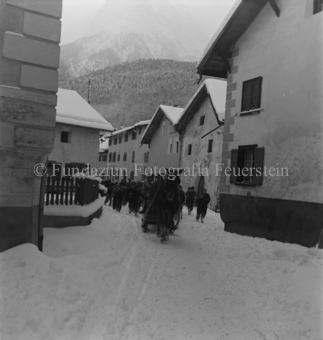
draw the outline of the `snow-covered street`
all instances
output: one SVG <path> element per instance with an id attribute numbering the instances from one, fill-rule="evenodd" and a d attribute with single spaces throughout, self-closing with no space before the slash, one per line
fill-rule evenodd
<path id="1" fill-rule="evenodd" d="M 126 340 L 164 339 L 225 340 L 323 340 L 322 316 L 323 306 L 323 251 L 317 249 L 241 236 L 224 232 L 220 215 L 209 210 L 204 224 L 195 221 L 195 213 L 190 217 L 184 207 L 184 216 L 179 228 L 166 245 L 162 245 L 154 233 L 142 233 L 140 226 L 141 218 L 129 215 L 125 207 L 119 214 L 106 206 L 100 219 L 95 219 L 90 226 L 59 229 L 45 229 L 44 254 L 31 244 L 25 244 L 0 253 L 1 292 L 1 340 L 39 339 Z"/>

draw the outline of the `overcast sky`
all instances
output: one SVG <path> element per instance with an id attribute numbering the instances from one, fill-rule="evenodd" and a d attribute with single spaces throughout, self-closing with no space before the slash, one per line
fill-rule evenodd
<path id="1" fill-rule="evenodd" d="M 88 26 L 92 18 L 100 9 L 104 5 L 106 0 L 63 0 L 62 34 L 61 39 L 61 43 L 64 44 L 74 41 L 83 36 L 87 35 Z M 186 7 L 195 15 L 197 20 L 207 33 L 210 39 L 236 0 L 167 0 L 178 8 Z M 109 0 L 109 2 L 114 1 L 119 1 L 117 0 Z M 144 1 L 153 1 L 151 0 L 141 0 Z"/>

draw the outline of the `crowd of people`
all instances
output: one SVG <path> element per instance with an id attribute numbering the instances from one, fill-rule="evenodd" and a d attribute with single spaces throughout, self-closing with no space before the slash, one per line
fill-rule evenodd
<path id="1" fill-rule="evenodd" d="M 105 204 L 111 206 L 116 211 L 120 212 L 122 207 L 128 204 L 129 214 L 133 213 L 137 216 L 141 206 L 146 200 L 146 202 L 152 199 L 151 187 L 153 182 L 153 177 L 148 177 L 142 182 L 127 182 L 123 178 L 119 183 L 108 180 L 102 184 L 107 188 L 105 202 Z M 204 222 L 204 217 L 206 216 L 207 210 L 210 200 L 210 196 L 205 189 L 198 196 L 193 186 L 188 188 L 186 194 L 179 185 L 180 209 L 181 219 L 182 217 L 182 210 L 184 205 L 186 205 L 188 210 L 188 214 L 191 215 L 195 205 L 196 207 L 196 221 Z"/>

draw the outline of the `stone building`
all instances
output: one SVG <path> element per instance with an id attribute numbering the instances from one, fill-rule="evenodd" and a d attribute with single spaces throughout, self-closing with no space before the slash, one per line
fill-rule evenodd
<path id="1" fill-rule="evenodd" d="M 55 175 L 59 176 L 73 174 L 70 169 L 77 169 L 81 171 L 84 168 L 96 168 L 98 164 L 98 158 L 100 139 L 100 131 L 111 132 L 114 130 L 111 124 L 104 119 L 94 108 L 75 91 L 63 89 L 58 89 L 58 96 L 56 120 L 54 147 L 50 154 L 48 164 L 52 174 L 54 169 Z"/>
<path id="2" fill-rule="evenodd" d="M 193 186 L 198 194 L 205 188 L 210 195 L 211 199 L 210 208 L 213 209 L 218 205 L 219 187 L 222 152 L 222 130 L 225 106 L 226 86 L 226 82 L 213 79 L 208 79 L 203 82 L 187 104 L 174 128 L 180 135 L 180 140 L 181 144 L 180 151 L 180 161 L 179 165 L 184 169 L 181 178 L 181 183 L 184 191 Z"/>
<path id="3" fill-rule="evenodd" d="M 108 150 L 108 158 L 107 167 L 109 171 L 108 176 L 110 180 L 119 182 L 121 179 L 137 181 L 142 181 L 144 177 L 143 169 L 147 164 L 149 157 L 149 151 L 147 146 L 140 144 L 141 137 L 143 134 L 150 121 L 140 121 L 132 126 L 123 128 L 114 132 L 108 137 L 109 141 Z"/>
<path id="4" fill-rule="evenodd" d="M 160 105 L 154 114 L 150 122 L 141 139 L 141 143 L 149 145 L 149 160 L 147 165 L 151 169 L 160 169 L 164 172 L 163 168 L 179 168 L 180 147 L 179 134 L 174 129 L 174 124 L 176 124 L 184 108 L 162 105 Z"/>
<path id="5" fill-rule="evenodd" d="M 197 72 L 201 75 L 211 76 L 227 80 L 227 95 L 223 141 L 222 163 L 225 169 L 231 168 L 231 172 L 223 172 L 221 176 L 220 200 L 221 204 L 221 216 L 225 224 L 225 230 L 232 232 L 286 242 L 298 243 L 305 246 L 313 247 L 318 243 L 323 223 L 323 101 L 323 4 L 321 0 L 269 0 L 246 0 L 238 1 L 213 38 L 197 66 Z"/>
<path id="6" fill-rule="evenodd" d="M 19 0 L 2 0 L 0 4 L 0 160 L 0 188 L 0 228 L 1 232 L 0 247 L 0 252 L 26 242 L 35 244 L 42 249 L 42 239 L 41 176 L 35 175 L 41 173 L 43 166 L 35 167 L 38 163 L 45 163 L 53 147 L 55 130 L 55 124 L 58 82 L 58 73 L 60 50 L 59 44 L 60 40 L 62 7 L 62 0 L 23 1 Z"/>

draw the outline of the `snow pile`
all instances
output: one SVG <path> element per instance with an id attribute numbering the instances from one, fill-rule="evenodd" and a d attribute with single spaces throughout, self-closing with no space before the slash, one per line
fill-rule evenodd
<path id="1" fill-rule="evenodd" d="M 101 184 L 99 184 L 99 190 L 105 193 L 107 192 L 107 187 Z"/>
<path id="2" fill-rule="evenodd" d="M 44 215 L 53 216 L 74 216 L 87 217 L 94 213 L 95 212 L 102 207 L 104 203 L 105 197 L 99 197 L 98 199 L 91 203 L 87 205 L 82 206 L 73 204 L 74 205 L 45 205 L 44 208 Z"/>
<path id="3" fill-rule="evenodd" d="M 45 229 L 44 254 L 39 252 L 34 245 L 24 244 L 0 254 L 1 306 L 0 339 L 5 340 L 13 339 L 124 340 L 169 339 L 220 340 L 323 340 L 322 318 L 323 310 L 322 300 L 323 254 L 321 250 L 225 233 L 219 215 L 209 211 L 204 224 L 199 223 L 185 213 L 179 229 L 166 245 L 162 245 L 154 233 L 143 234 L 140 229 L 140 219 L 127 214 L 125 207 L 120 214 L 105 206 L 101 219 L 94 219 L 90 226 L 59 229 Z"/>

